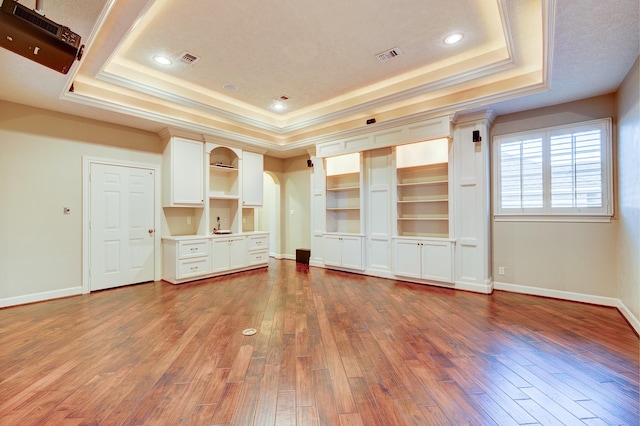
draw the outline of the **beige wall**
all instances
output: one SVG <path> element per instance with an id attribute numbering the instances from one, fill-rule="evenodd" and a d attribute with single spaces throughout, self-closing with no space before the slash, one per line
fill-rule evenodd
<path id="1" fill-rule="evenodd" d="M 310 181 L 311 177 L 311 169 L 307 167 L 307 162 L 308 156 L 303 156 L 284 160 L 284 173 L 286 178 L 283 182 L 284 192 L 284 196 L 282 200 L 282 215 L 286 224 L 284 228 L 284 249 L 286 254 L 295 257 L 295 250 L 298 248 L 309 248 L 311 236 L 311 224 L 310 220 L 311 214 L 311 185 Z"/>
<path id="2" fill-rule="evenodd" d="M 626 77 L 618 92 L 618 141 L 618 194 L 619 239 L 618 248 L 618 265 L 619 297 L 625 308 L 635 317 L 636 329 L 639 330 L 640 320 L 640 174 L 639 170 L 640 154 L 640 57 Z"/>
<path id="3" fill-rule="evenodd" d="M 161 165 L 161 142 L 158 136 L 151 133 L 6 102 L 0 102 L 0 300 L 42 293 L 54 296 L 64 294 L 64 290 L 82 286 L 82 157 L 87 156 L 157 165 Z M 63 215 L 63 206 L 71 207 L 71 215 Z"/>
<path id="4" fill-rule="evenodd" d="M 618 219 L 610 223 L 492 222 L 492 260 L 493 278 L 498 289 L 498 283 L 537 288 L 541 294 L 560 296 L 562 291 L 568 297 L 570 292 L 605 298 L 618 298 L 617 273 L 617 239 Z M 612 116 L 615 129 L 616 102 L 613 94 L 570 103 L 497 117 L 492 127 L 492 136 Z M 499 267 L 505 267 L 505 275 L 498 275 Z M 614 131 L 614 152 L 615 148 L 615 135 Z"/>
<path id="5" fill-rule="evenodd" d="M 272 175 L 279 187 L 279 206 L 273 206 L 277 202 L 270 193 L 274 189 L 271 184 L 265 185 L 265 205 L 259 213 L 258 225 L 261 230 L 269 230 L 267 211 L 280 210 L 279 223 L 280 231 L 276 239 L 277 255 L 291 259 L 295 258 L 296 248 L 310 248 L 310 202 L 311 198 L 310 187 L 310 180 L 311 172 L 307 165 L 308 156 L 300 156 L 288 159 L 279 159 L 265 156 L 265 171 Z"/>

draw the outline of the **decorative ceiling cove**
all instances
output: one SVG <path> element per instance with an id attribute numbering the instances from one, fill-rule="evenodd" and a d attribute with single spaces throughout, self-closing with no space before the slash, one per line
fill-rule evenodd
<path id="1" fill-rule="evenodd" d="M 375 116 L 377 123 L 398 123 L 441 115 L 547 89 L 553 32 L 554 0 L 467 0 L 323 1 L 224 1 L 114 0 L 106 2 L 94 29 L 84 59 L 73 77 L 74 93 L 66 93 L 63 98 L 91 106 L 149 120 L 206 137 L 221 137 L 276 151 L 313 144 L 326 138 L 365 130 L 367 119 Z M 456 31 L 465 36 L 458 44 L 445 45 L 443 39 Z M 160 65 L 152 59 L 159 54 L 172 59 L 172 65 Z M 393 49 L 399 54 L 381 62 L 376 55 Z M 198 58 L 191 65 L 178 60 L 185 52 Z M 284 97 L 284 111 L 273 111 L 274 99 Z"/>

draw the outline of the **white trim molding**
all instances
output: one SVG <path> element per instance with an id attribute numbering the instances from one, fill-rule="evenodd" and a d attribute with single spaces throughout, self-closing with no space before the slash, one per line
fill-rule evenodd
<path id="1" fill-rule="evenodd" d="M 27 294 L 19 296 L 4 298 L 0 299 L 0 308 L 46 301 L 73 296 L 81 295 L 83 292 L 82 286 L 77 286 L 68 288 L 44 292 Z"/>
<path id="2" fill-rule="evenodd" d="M 494 289 L 523 294 L 546 297 L 564 300 L 617 308 L 634 329 L 637 334 L 640 334 L 640 320 L 634 316 L 632 312 L 628 309 L 620 299 L 609 297 L 591 295 L 587 294 L 556 290 L 498 282 L 493 282 Z"/>

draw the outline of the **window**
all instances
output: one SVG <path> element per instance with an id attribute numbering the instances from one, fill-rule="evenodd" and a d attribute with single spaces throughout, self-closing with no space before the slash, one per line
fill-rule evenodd
<path id="1" fill-rule="evenodd" d="M 494 140 L 494 213 L 497 220 L 519 219 L 560 220 L 596 220 L 610 217 L 613 212 L 612 204 L 611 149 L 611 119 L 604 119 L 522 133 L 496 136 Z"/>

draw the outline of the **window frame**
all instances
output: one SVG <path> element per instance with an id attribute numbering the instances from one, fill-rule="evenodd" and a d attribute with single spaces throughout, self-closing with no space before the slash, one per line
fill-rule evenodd
<path id="1" fill-rule="evenodd" d="M 495 221 L 555 221 L 578 222 L 609 222 L 614 214 L 612 130 L 611 117 L 568 124 L 494 136 L 492 145 L 493 177 L 492 187 L 493 197 L 493 213 Z M 602 207 L 551 207 L 551 137 L 563 133 L 574 135 L 579 132 L 584 132 L 597 129 L 601 131 L 600 148 L 601 186 Z M 542 152 L 540 158 L 542 165 L 542 207 L 536 208 L 512 208 L 502 207 L 502 177 L 501 148 L 503 144 L 534 139 L 542 138 Z"/>

